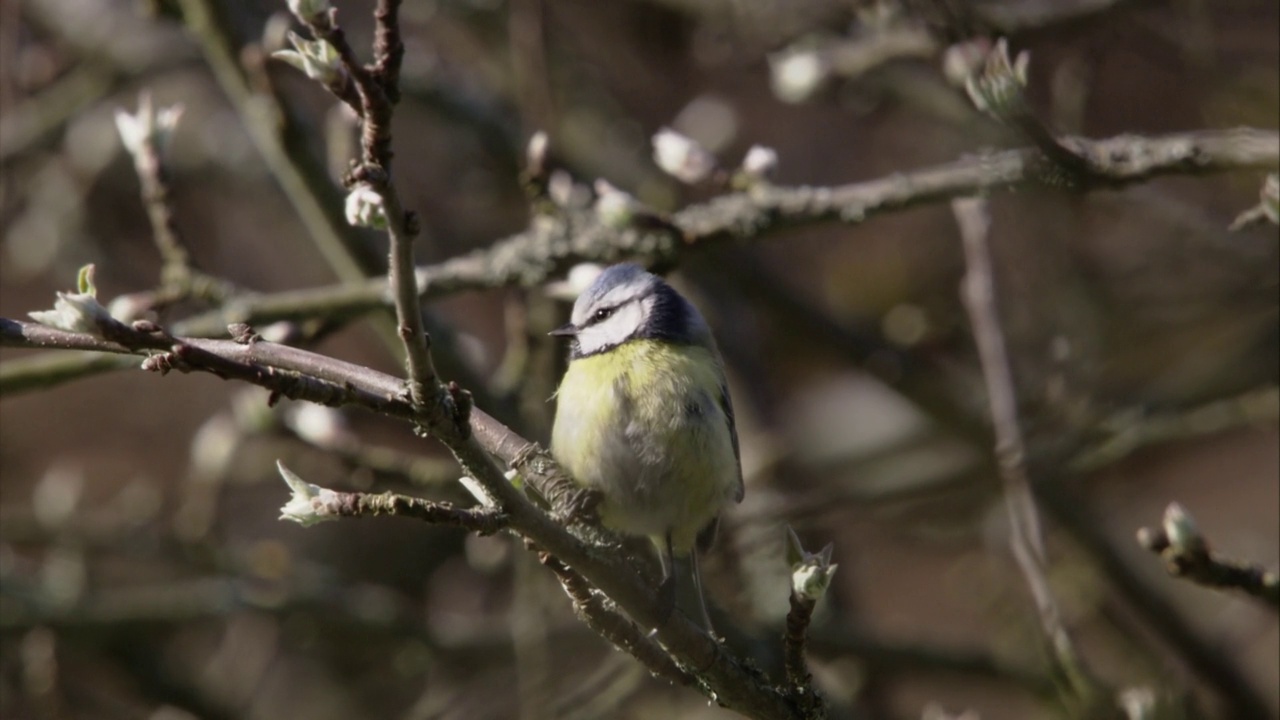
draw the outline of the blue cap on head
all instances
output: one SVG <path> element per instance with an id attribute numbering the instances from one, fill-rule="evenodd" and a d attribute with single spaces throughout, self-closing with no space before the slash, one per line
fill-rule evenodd
<path id="1" fill-rule="evenodd" d="M 596 302 L 610 290 L 621 285 L 632 284 L 641 285 L 662 281 L 637 264 L 628 262 L 614 265 L 603 270 L 577 300 L 575 305 L 588 306 Z"/>
<path id="2" fill-rule="evenodd" d="M 663 280 L 633 263 L 623 263 L 606 268 L 579 297 L 575 303 L 570 324 L 557 330 L 553 334 L 575 337 L 574 354 L 580 356 L 596 354 L 633 339 L 650 339 L 682 344 L 713 345 L 707 326 L 698 311 Z"/>

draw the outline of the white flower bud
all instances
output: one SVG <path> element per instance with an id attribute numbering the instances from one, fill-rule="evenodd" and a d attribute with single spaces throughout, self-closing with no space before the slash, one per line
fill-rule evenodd
<path id="1" fill-rule="evenodd" d="M 630 225 L 640 204 L 629 194 L 617 188 L 605 180 L 597 178 L 595 185 L 597 197 L 595 205 L 595 210 L 597 217 L 602 224 L 617 229 L 625 228 Z"/>
<path id="2" fill-rule="evenodd" d="M 311 24 L 327 16 L 331 10 L 330 0 L 287 0 L 287 5 L 291 13 L 304 23 Z"/>
<path id="3" fill-rule="evenodd" d="M 778 155 L 774 149 L 759 145 L 753 145 L 748 151 L 744 157 L 741 168 L 743 174 L 751 180 L 756 181 L 766 180 L 772 176 L 778 164 Z"/>
<path id="4" fill-rule="evenodd" d="M 310 78 L 329 86 L 339 85 L 345 78 L 345 70 L 335 48 L 325 40 L 305 40 L 295 32 L 289 32 L 287 37 L 294 50 L 282 50 L 273 52 L 271 56 L 287 63 L 302 71 Z"/>
<path id="5" fill-rule="evenodd" d="M 967 78 L 965 82 L 966 90 L 976 109 L 999 117 L 1018 109 L 1024 101 L 1022 90 L 1028 82 L 1029 54 L 1025 51 L 1021 52 L 1014 61 L 1009 58 L 1007 40 L 1000 38 L 986 57 L 982 71 Z"/>
<path id="6" fill-rule="evenodd" d="M 96 300 L 96 288 L 93 283 L 94 267 L 91 263 L 81 268 L 78 278 L 78 293 L 56 292 L 57 297 L 53 310 L 29 312 L 29 316 L 38 323 L 66 331 L 88 333 L 96 335 L 100 334 L 101 323 L 115 322 L 107 309 Z"/>
<path id="7" fill-rule="evenodd" d="M 949 46 L 943 54 L 942 64 L 943 74 L 951 84 L 957 87 L 964 87 L 970 78 L 980 71 L 987 55 L 991 52 L 992 42 L 986 37 L 977 37 L 972 39 Z"/>
<path id="8" fill-rule="evenodd" d="M 383 197 L 368 185 L 362 183 L 353 188 L 347 196 L 345 202 L 345 216 L 350 225 L 360 227 L 368 227 L 381 230 L 387 228 L 387 221 Z"/>
<path id="9" fill-rule="evenodd" d="M 1263 213 L 1272 224 L 1280 224 L 1280 174 L 1270 173 L 1264 181 L 1260 194 L 1260 206 Z"/>
<path id="10" fill-rule="evenodd" d="M 306 482 L 284 466 L 281 462 L 277 460 L 277 468 L 282 478 L 290 488 L 292 493 L 288 503 L 282 507 L 280 519 L 294 521 L 306 527 L 325 521 L 336 519 L 335 515 L 327 511 L 326 506 L 334 500 L 338 493 Z"/>
<path id="11" fill-rule="evenodd" d="M 115 120 L 123 145 L 129 154 L 136 157 L 145 146 L 150 146 L 158 153 L 167 149 L 169 139 L 183 113 L 183 107 L 177 104 L 154 110 L 150 93 L 144 92 L 140 95 L 138 109 L 135 115 L 121 109 L 115 109 Z"/>
<path id="12" fill-rule="evenodd" d="M 804 550 L 794 530 L 788 527 L 788 534 L 786 555 L 791 572 L 791 581 L 792 591 L 797 595 L 808 600 L 816 602 L 824 595 L 830 584 L 838 565 L 831 563 L 834 548 L 830 543 L 817 553 L 811 553 Z"/>
<path id="13" fill-rule="evenodd" d="M 545 131 L 539 130 L 531 136 L 526 147 L 526 154 L 527 168 L 530 172 L 539 173 L 543 172 L 549 148 L 549 137 Z"/>
<path id="14" fill-rule="evenodd" d="M 1179 554 L 1200 554 L 1208 551 L 1207 544 L 1194 519 L 1179 503 L 1174 502 L 1167 506 L 1162 525 L 1172 550 Z"/>
<path id="15" fill-rule="evenodd" d="M 669 128 L 663 128 L 652 137 L 654 162 L 666 173 L 687 184 L 695 184 L 707 178 L 717 166 L 713 156 L 694 140 Z"/>
<path id="16" fill-rule="evenodd" d="M 556 169 L 551 172 L 548 182 L 548 195 L 556 206 L 567 209 L 582 209 L 587 207 L 591 202 L 590 190 L 584 185 L 576 183 L 571 174 L 562 169 Z"/>
<path id="17" fill-rule="evenodd" d="M 799 103 L 809 98 L 827 78 L 829 71 L 828 65 L 816 51 L 808 50 L 791 50 L 769 57 L 771 76 L 771 85 L 776 96 L 785 103 Z"/>
<path id="18" fill-rule="evenodd" d="M 579 263 L 571 268 L 567 276 L 564 280 L 548 283 L 544 287 L 546 294 L 553 298 L 568 301 L 573 301 L 588 287 L 604 269 L 604 266 L 594 263 Z"/>

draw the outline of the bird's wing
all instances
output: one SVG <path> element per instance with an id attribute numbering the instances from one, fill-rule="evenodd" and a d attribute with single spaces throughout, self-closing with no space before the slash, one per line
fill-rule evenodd
<path id="1" fill-rule="evenodd" d="M 719 403 L 726 417 L 735 458 L 737 482 L 734 498 L 735 502 L 741 502 L 744 496 L 744 484 L 742 474 L 739 440 L 736 430 L 735 417 L 726 380 L 721 377 Z"/>

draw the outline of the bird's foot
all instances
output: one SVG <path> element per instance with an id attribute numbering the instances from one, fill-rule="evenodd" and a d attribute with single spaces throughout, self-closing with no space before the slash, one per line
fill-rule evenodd
<path id="1" fill-rule="evenodd" d="M 560 510 L 555 513 L 555 517 L 562 525 L 570 525 L 582 523 L 591 524 L 598 522 L 599 518 L 598 509 L 604 498 L 603 494 L 596 490 L 588 488 L 577 488 L 564 496 Z"/>

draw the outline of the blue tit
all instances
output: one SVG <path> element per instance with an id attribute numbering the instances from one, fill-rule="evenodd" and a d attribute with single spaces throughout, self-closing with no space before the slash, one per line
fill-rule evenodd
<path id="1" fill-rule="evenodd" d="M 621 264 L 605 269 L 575 302 L 569 323 L 551 334 L 571 338 L 570 364 L 558 390 L 551 448 L 556 460 L 581 485 L 601 492 L 600 522 L 620 534 L 650 538 L 658 549 L 664 575 L 659 595 L 667 613 L 675 606 L 675 560 L 687 556 L 705 628 L 712 633 L 697 563 L 697 552 L 706 551 L 714 538 L 718 515 L 730 501 L 741 501 L 744 492 L 736 430 L 722 360 L 708 326 L 699 311 L 667 283 L 634 264 Z"/>

